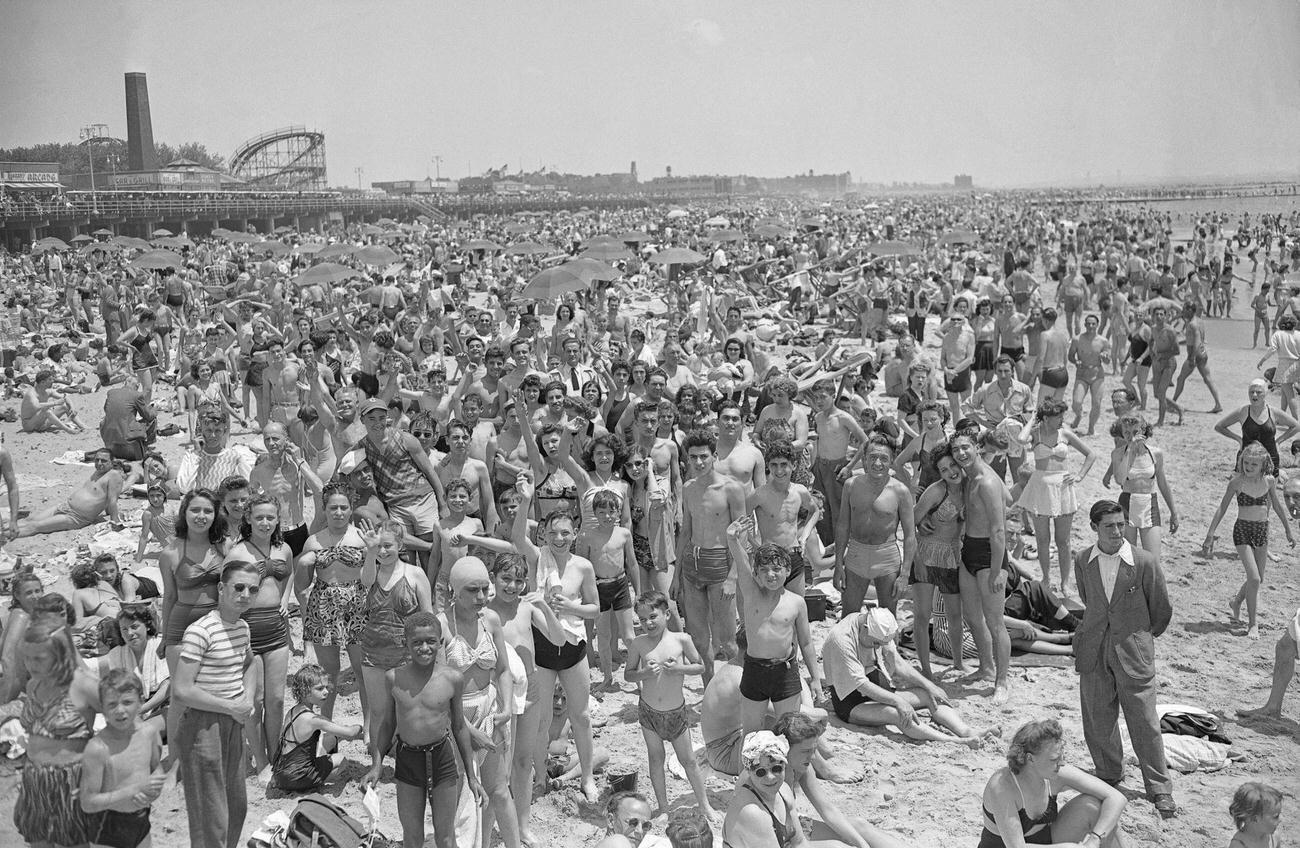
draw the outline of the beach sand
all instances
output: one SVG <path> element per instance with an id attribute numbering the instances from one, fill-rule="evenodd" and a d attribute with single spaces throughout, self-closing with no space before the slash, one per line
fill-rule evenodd
<path id="1" fill-rule="evenodd" d="M 1229 621 L 1227 602 L 1242 580 L 1242 569 L 1228 540 L 1233 511 L 1221 526 L 1222 539 L 1213 561 L 1194 557 L 1231 473 L 1234 445 L 1214 432 L 1209 393 L 1197 379 L 1183 395 L 1189 409 L 1185 425 L 1159 428 L 1151 441 L 1164 449 L 1182 525 L 1178 536 L 1167 536 L 1163 562 L 1175 611 L 1173 623 L 1156 645 L 1160 702 L 1198 704 L 1224 716 L 1226 733 L 1244 759 L 1218 772 L 1175 776 L 1179 817 L 1163 822 L 1143 798 L 1136 765 L 1129 765 L 1124 789 L 1132 800 L 1121 821 L 1130 845 L 1226 846 L 1232 831 L 1227 805 L 1235 786 L 1247 780 L 1261 780 L 1287 791 L 1292 812 L 1300 784 L 1300 700 L 1293 684 L 1283 720 L 1236 722 L 1236 708 L 1260 706 L 1267 696 L 1275 643 L 1300 600 L 1295 558 L 1275 520 L 1272 535 L 1277 556 L 1261 591 L 1261 639 L 1253 641 Z M 1069 668 L 1013 668 L 1011 704 L 996 708 L 982 695 L 948 684 L 967 722 L 979 731 L 996 727 L 1003 736 L 979 750 L 910 742 L 895 732 L 868 732 L 833 723 L 827 734 L 838 758 L 865 766 L 867 778 L 858 785 L 827 785 L 841 809 L 899 834 L 913 846 L 974 845 L 980 832 L 980 794 L 987 777 L 1002 764 L 1006 739 L 1025 721 L 1053 716 L 1067 728 L 1067 760 L 1085 769 L 1092 765 L 1082 738 L 1076 674 Z M 90 475 L 87 467 L 53 465 L 49 458 L 94 446 L 87 436 L 45 435 L 35 439 L 18 433 L 14 423 L 0 425 L 17 467 L 25 506 L 36 513 L 64 497 L 68 487 Z M 589 845 L 604 831 L 603 807 L 586 804 L 574 786 L 537 798 L 531 828 L 546 846 Z M 1249 351 L 1250 322 L 1207 320 L 1212 366 L 1227 410 L 1242 405 L 1260 351 Z M 633 688 L 593 699 L 592 713 L 607 720 L 596 742 L 611 752 L 612 766 L 639 769 L 638 789 L 650 793 Z M 189 845 L 182 792 L 173 787 L 153 806 L 153 841 L 158 848 Z M 357 781 L 369 764 L 360 742 L 341 745 L 349 760 L 325 788 L 325 793 L 364 821 Z M 1099 484 L 1112 446 L 1106 430 L 1112 420 L 1107 397 L 1098 435 L 1085 440 L 1098 453 L 1099 464 L 1078 492 L 1082 514 L 1096 498 L 1117 495 Z M 92 530 L 20 540 L 6 549 L 40 563 L 92 538 Z M 248 783 L 250 807 L 240 845 L 272 811 L 292 809 L 294 798 Z M 0 845 L 21 845 L 10 815 L 16 794 L 16 763 L 0 763 Z M 400 840 L 392 781 L 388 777 L 378 788 L 384 815 L 378 826 L 386 838 Z M 344 723 L 359 721 L 355 679 L 346 672 L 337 717 Z M 97 425 L 103 395 L 77 397 L 83 420 Z M 673 806 L 694 803 L 686 780 L 669 777 L 669 792 Z M 725 810 L 731 779 L 709 778 L 715 806 Z M 1084 514 L 1074 520 L 1074 549 L 1093 540 Z M 42 575 L 60 589 L 70 591 L 66 573 Z M 688 686 L 688 703 L 698 704 L 701 686 L 697 677 Z M 1244 315 L 1248 296 L 1239 291 L 1237 308 Z M 827 624 L 814 625 L 818 643 L 824 638 Z M 293 620 L 294 640 L 301 641 L 300 622 Z M 812 813 L 801 796 L 800 810 Z M 304 661 L 294 656 L 291 670 Z M 1108 376 L 1107 389 L 1119 382 Z"/>

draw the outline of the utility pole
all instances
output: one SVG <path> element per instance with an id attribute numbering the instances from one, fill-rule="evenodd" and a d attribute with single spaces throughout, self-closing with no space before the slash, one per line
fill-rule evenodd
<path id="1" fill-rule="evenodd" d="M 431 158 L 435 165 L 436 180 L 440 182 L 441 181 L 440 172 L 440 165 L 442 161 L 442 157 L 439 155 L 435 155 Z"/>
<path id="2" fill-rule="evenodd" d="M 362 174 L 364 173 L 364 169 L 358 165 L 354 170 L 357 176 L 358 182 L 358 189 L 362 191 Z"/>
<path id="3" fill-rule="evenodd" d="M 80 130 L 80 137 L 87 148 L 89 161 L 92 192 L 92 206 L 94 213 L 98 215 L 97 200 L 97 189 L 94 176 L 94 145 L 102 138 L 107 137 L 108 125 L 100 123 L 83 126 Z"/>

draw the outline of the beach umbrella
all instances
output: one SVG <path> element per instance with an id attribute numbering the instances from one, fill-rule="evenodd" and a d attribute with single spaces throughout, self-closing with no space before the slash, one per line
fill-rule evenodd
<path id="1" fill-rule="evenodd" d="M 307 242 L 297 245 L 298 252 L 302 254 L 313 255 L 323 251 L 327 245 L 322 242 Z"/>
<path id="2" fill-rule="evenodd" d="M 589 290 L 591 282 L 590 278 L 564 265 L 545 269 L 534 276 L 519 295 L 524 298 L 540 300 L 548 300 L 557 298 L 563 294 Z"/>
<path id="3" fill-rule="evenodd" d="M 824 220 L 820 217 L 806 217 L 798 219 L 799 226 L 811 229 L 820 229 L 824 224 Z"/>
<path id="4" fill-rule="evenodd" d="M 362 272 L 352 268 L 334 263 L 327 262 L 313 266 L 295 278 L 295 282 L 301 285 L 308 284 L 320 284 L 329 285 L 360 276 Z"/>
<path id="5" fill-rule="evenodd" d="M 621 277 L 622 273 L 616 268 L 597 259 L 585 257 L 580 257 L 566 262 L 559 266 L 576 272 L 593 281 L 612 281 Z"/>
<path id="6" fill-rule="evenodd" d="M 630 243 L 639 244 L 653 240 L 649 234 L 638 231 L 631 231 L 620 234 L 617 238 L 621 243 Z"/>
<path id="7" fill-rule="evenodd" d="M 969 244 L 978 243 L 980 241 L 978 234 L 970 230 L 955 230 L 941 236 L 937 242 L 942 245 Z"/>
<path id="8" fill-rule="evenodd" d="M 262 241 L 262 237 L 254 232 L 234 232 L 225 237 L 227 240 L 234 243 L 254 244 Z"/>
<path id="9" fill-rule="evenodd" d="M 526 241 L 513 244 L 505 248 L 504 253 L 505 256 L 529 256 L 549 253 L 550 249 L 536 242 Z"/>
<path id="10" fill-rule="evenodd" d="M 78 234 L 71 239 L 72 244 L 81 244 L 92 241 L 94 240 L 92 236 L 83 234 Z"/>
<path id="11" fill-rule="evenodd" d="M 652 263 L 668 265 L 679 264 L 693 265 L 706 261 L 707 257 L 690 249 L 677 247 L 666 249 L 654 254 L 646 260 Z"/>
<path id="12" fill-rule="evenodd" d="M 157 239 L 152 242 L 153 246 L 157 248 L 180 249 L 178 248 L 194 247 L 193 243 L 187 238 L 182 235 L 178 237 L 170 237 Z"/>
<path id="13" fill-rule="evenodd" d="M 472 239 L 464 244 L 463 248 L 468 250 L 479 251 L 497 252 L 502 250 L 501 246 L 495 242 L 487 239 Z"/>
<path id="14" fill-rule="evenodd" d="M 368 245 L 354 252 L 355 258 L 365 264 L 374 266 L 391 264 L 399 259 L 398 254 L 389 247 L 382 245 Z"/>
<path id="15" fill-rule="evenodd" d="M 163 249 L 148 250 L 131 262 L 133 268 L 156 270 L 170 268 L 175 269 L 183 266 L 184 260 L 181 256 L 169 250 Z"/>
<path id="16" fill-rule="evenodd" d="M 356 250 L 355 246 L 348 243 L 338 243 L 326 246 L 318 251 L 317 258 L 322 259 L 326 259 L 350 255 Z"/>
<path id="17" fill-rule="evenodd" d="M 144 250 L 149 250 L 153 247 L 146 241 L 139 238 L 127 236 L 116 236 L 111 240 L 125 248 Z"/>
<path id="18" fill-rule="evenodd" d="M 281 235 L 294 232 L 294 228 L 287 226 L 281 226 L 273 229 L 273 234 Z"/>
<path id="19" fill-rule="evenodd" d="M 175 234 L 165 228 L 160 228 L 152 231 L 151 237 L 158 238 L 170 237 Z"/>
<path id="20" fill-rule="evenodd" d="M 666 218 L 671 219 L 677 219 L 687 217 L 690 213 L 683 209 L 672 209 L 666 214 Z"/>
<path id="21" fill-rule="evenodd" d="M 379 226 L 396 226 L 397 222 L 393 219 L 386 217 L 378 219 L 375 223 Z"/>
<path id="22" fill-rule="evenodd" d="M 230 235 L 232 231 L 223 227 L 214 227 L 210 234 L 215 237 L 225 237 Z"/>
<path id="23" fill-rule="evenodd" d="M 754 235 L 764 238 L 784 238 L 789 236 L 789 230 L 783 226 L 775 224 L 762 224 L 754 228 Z"/>
<path id="24" fill-rule="evenodd" d="M 721 216 L 715 216 L 704 221 L 704 226 L 711 227 L 719 227 L 723 228 L 728 227 L 732 224 L 728 218 Z"/>
<path id="25" fill-rule="evenodd" d="M 722 229 L 716 231 L 709 236 L 711 241 L 722 243 L 729 243 L 743 240 L 744 236 L 740 231 L 733 229 Z"/>
<path id="26" fill-rule="evenodd" d="M 884 241 L 866 244 L 863 249 L 867 252 L 878 257 L 918 255 L 924 251 L 917 245 L 900 241 Z"/>
<path id="27" fill-rule="evenodd" d="M 620 244 L 597 244 L 583 250 L 581 256 L 592 259 L 610 261 L 629 258 L 631 253 L 626 248 Z"/>
<path id="28" fill-rule="evenodd" d="M 45 237 L 35 242 L 33 247 L 43 249 L 69 250 L 70 246 L 62 240 L 56 237 Z"/>
<path id="29" fill-rule="evenodd" d="M 519 235 L 531 232 L 536 228 L 529 223 L 512 223 L 505 226 L 505 231 L 511 235 Z"/>
<path id="30" fill-rule="evenodd" d="M 122 250 L 122 246 L 110 241 L 111 242 L 94 242 L 88 243 L 82 246 L 78 252 L 82 255 L 88 255 L 94 252 L 110 252 Z"/>
<path id="31" fill-rule="evenodd" d="M 258 253 L 268 253 L 275 256 L 286 255 L 291 252 L 290 246 L 278 241 L 264 241 L 252 246 L 252 251 Z"/>
<path id="32" fill-rule="evenodd" d="M 384 228 L 371 224 L 369 224 L 362 227 L 360 231 L 362 235 L 369 236 L 384 234 Z"/>
<path id="33" fill-rule="evenodd" d="M 115 234 L 112 230 L 105 228 L 101 228 L 94 231 L 91 235 L 98 236 L 112 236 Z"/>

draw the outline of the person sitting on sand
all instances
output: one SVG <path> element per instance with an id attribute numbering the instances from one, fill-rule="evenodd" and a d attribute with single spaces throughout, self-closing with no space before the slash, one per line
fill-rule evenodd
<path id="1" fill-rule="evenodd" d="M 1083 848 L 1121 848 L 1125 844 L 1118 829 L 1119 819 L 1127 803 L 1126 796 L 1115 787 L 1075 766 L 1062 763 L 1064 749 L 1063 730 L 1055 718 L 1025 724 L 1016 731 L 1007 752 L 1007 767 L 996 771 L 986 784 L 983 794 L 983 830 L 978 848 L 1000 848 L 1030 844 L 1068 845 Z M 1065 789 L 1079 793 L 1058 809 L 1057 795 Z"/>
<path id="2" fill-rule="evenodd" d="M 649 802 L 645 796 L 635 791 L 615 792 L 609 799 L 606 805 L 607 828 L 604 837 L 592 848 L 661 848 L 664 844 L 663 838 L 649 833 L 652 826 L 652 817 Z"/>
<path id="3" fill-rule="evenodd" d="M 84 432 L 86 428 L 80 423 L 66 398 L 52 389 L 55 377 L 54 371 L 42 370 L 36 374 L 33 384 L 24 393 L 21 408 L 21 430 L 25 433 L 57 432 L 76 433 Z"/>
<path id="4" fill-rule="evenodd" d="M 899 628 L 894 615 L 884 608 L 869 606 L 861 611 L 847 615 L 830 631 L 823 646 L 822 662 L 834 712 L 844 723 L 868 726 L 893 725 L 909 738 L 924 741 L 956 742 L 976 747 L 980 738 L 965 724 L 942 688 L 927 679 L 899 655 L 895 643 Z M 922 724 L 916 714 L 917 709 L 928 709 L 933 721 Z"/>
<path id="5" fill-rule="evenodd" d="M 67 501 L 40 514 L 18 522 L 16 538 L 21 538 L 35 535 L 82 529 L 96 523 L 106 512 L 113 528 L 119 530 L 123 527 L 118 512 L 117 500 L 124 487 L 125 480 L 123 472 L 114 464 L 113 456 L 108 448 L 102 448 L 94 454 L 95 469 L 88 480 L 70 494 Z"/>

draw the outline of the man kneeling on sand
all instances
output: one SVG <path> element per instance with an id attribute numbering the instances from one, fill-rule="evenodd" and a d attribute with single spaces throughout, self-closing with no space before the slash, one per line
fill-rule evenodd
<path id="1" fill-rule="evenodd" d="M 114 463 L 112 453 L 105 447 L 94 453 L 95 469 L 90 478 L 71 494 L 66 502 L 18 523 L 16 537 L 20 538 L 30 536 L 85 528 L 95 523 L 106 513 L 116 530 L 121 524 L 118 512 L 117 500 L 125 484 L 124 474 Z"/>

